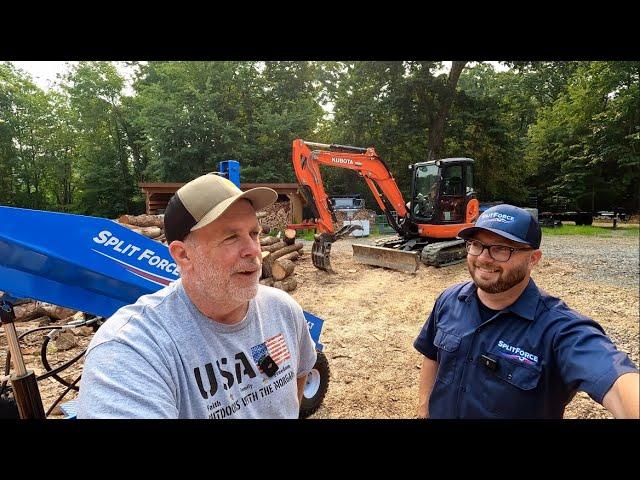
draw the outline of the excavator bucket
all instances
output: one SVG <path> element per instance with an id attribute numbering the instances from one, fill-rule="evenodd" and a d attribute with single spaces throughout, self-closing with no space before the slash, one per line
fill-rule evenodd
<path id="1" fill-rule="evenodd" d="M 315 235 L 315 239 L 312 248 L 312 262 L 315 267 L 321 270 L 327 271 L 329 273 L 334 273 L 331 267 L 330 260 L 331 244 L 332 246 L 333 237 L 327 234 L 323 233 Z"/>
<path id="2" fill-rule="evenodd" d="M 412 273 L 417 271 L 420 261 L 420 252 L 416 251 L 410 251 L 360 244 L 353 244 L 353 254 L 356 261 L 360 263 L 376 266 Z"/>

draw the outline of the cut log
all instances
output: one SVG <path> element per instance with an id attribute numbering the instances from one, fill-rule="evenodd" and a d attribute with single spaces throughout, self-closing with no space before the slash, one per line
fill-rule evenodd
<path id="1" fill-rule="evenodd" d="M 300 255 L 300 253 L 299 251 L 295 251 L 284 255 L 277 260 L 289 260 L 294 261 L 298 259 Z"/>
<path id="2" fill-rule="evenodd" d="M 275 281 L 273 285 L 273 287 L 278 288 L 287 292 L 293 291 L 297 286 L 297 281 L 295 277 L 291 276 L 281 281 Z"/>
<path id="3" fill-rule="evenodd" d="M 263 211 L 258 211 L 260 212 L 256 212 L 256 217 L 259 219 L 265 218 L 267 215 L 267 213 Z"/>
<path id="4" fill-rule="evenodd" d="M 280 281 L 286 278 L 294 272 L 295 265 L 292 261 L 288 260 L 284 260 L 281 258 L 276 260 L 271 264 L 271 268 L 272 276 L 276 281 Z"/>
<path id="5" fill-rule="evenodd" d="M 30 302 L 20 305 L 14 306 L 14 312 L 16 321 L 27 321 L 39 317 L 43 315 L 43 313 L 38 302 Z"/>
<path id="6" fill-rule="evenodd" d="M 291 245 L 295 242 L 296 234 L 296 230 L 292 229 L 285 229 L 284 232 L 283 236 L 283 240 L 286 245 Z"/>
<path id="7" fill-rule="evenodd" d="M 39 302 L 41 311 L 46 315 L 54 319 L 63 319 L 73 315 L 78 312 L 75 310 L 43 302 Z"/>
<path id="8" fill-rule="evenodd" d="M 259 281 L 260 284 L 267 286 L 273 286 L 274 282 L 274 279 L 270 277 L 266 278 L 265 278 Z"/>
<path id="9" fill-rule="evenodd" d="M 261 278 L 266 278 L 271 277 L 271 267 L 270 258 L 271 252 L 262 252 L 262 267 Z"/>
<path id="10" fill-rule="evenodd" d="M 285 246 L 284 248 L 276 249 L 276 251 L 272 251 L 272 253 L 269 258 L 271 262 L 289 253 L 300 250 L 304 247 L 302 243 L 295 243 L 289 246 Z"/>
<path id="11" fill-rule="evenodd" d="M 155 227 L 164 228 L 164 221 L 163 216 L 157 215 L 148 215 L 145 214 L 136 216 L 132 215 L 122 215 L 117 219 L 118 223 L 132 225 L 140 227 Z"/>
<path id="12" fill-rule="evenodd" d="M 276 243 L 279 241 L 276 237 L 270 236 L 264 236 L 259 239 L 261 247 L 262 246 L 268 246 Z"/>
<path id="13" fill-rule="evenodd" d="M 128 224 L 122 224 L 122 226 L 126 227 L 132 230 L 149 238 L 155 238 L 163 234 L 163 232 L 161 228 L 153 226 L 147 227 L 140 227 Z"/>
<path id="14" fill-rule="evenodd" d="M 283 249 L 283 248 L 287 246 L 281 241 L 277 241 L 276 243 L 261 247 L 262 251 L 273 252 Z"/>

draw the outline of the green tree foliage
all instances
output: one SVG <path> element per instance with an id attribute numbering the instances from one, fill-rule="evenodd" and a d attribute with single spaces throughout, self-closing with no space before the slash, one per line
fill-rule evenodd
<path id="1" fill-rule="evenodd" d="M 441 62 L 425 61 L 388 62 L 226 61 L 218 62 L 128 62 L 138 70 L 131 91 L 113 62 L 80 62 L 60 78 L 57 88 L 46 92 L 37 87 L 29 76 L 8 62 L 0 63 L 0 200 L 2 204 L 114 217 L 123 213 L 140 213 L 145 206 L 137 183 L 144 181 L 182 182 L 216 169 L 219 161 L 233 159 L 241 162 L 243 182 L 292 182 L 291 143 L 294 138 L 364 147 L 374 146 L 408 199 L 411 175 L 407 165 L 433 158 L 470 157 L 476 160 L 476 187 L 482 200 L 501 200 L 527 206 L 537 197 L 540 208 L 551 207 L 555 199 L 566 200 L 567 208 L 608 209 L 618 206 L 638 210 L 640 101 L 639 62 L 504 62 L 510 69 L 497 72 L 489 64 L 454 62 L 450 73 L 443 70 Z M 324 168 L 325 189 L 331 194 L 362 193 L 370 206 L 376 205 L 365 183 L 352 172 L 337 168 Z"/>
<path id="2" fill-rule="evenodd" d="M 640 62 L 588 62 L 579 66 L 568 80 L 567 89 L 554 103 L 542 109 L 528 133 L 527 160 L 536 167 L 537 174 L 533 177 L 542 195 L 550 204 L 555 199 L 564 200 L 570 207 L 585 209 L 600 209 L 621 206 L 630 209 L 638 209 L 638 186 L 640 179 L 640 90 Z"/>
<path id="3" fill-rule="evenodd" d="M 121 100 L 124 81 L 113 64 L 106 62 L 79 62 L 65 78 L 64 90 L 68 97 L 69 106 L 72 113 L 70 123 L 75 132 L 77 155 L 77 193 L 74 203 L 74 211 L 81 213 L 112 217 L 124 213 L 137 211 L 132 200 L 136 189 L 131 164 L 131 151 L 127 134 Z"/>
<path id="4" fill-rule="evenodd" d="M 429 156 L 430 129 L 438 121 L 438 110 L 445 102 L 444 97 L 450 94 L 448 74 L 434 74 L 442 65 L 438 62 L 411 62 L 357 62 L 337 64 L 333 67 L 337 79 L 335 88 L 330 93 L 335 106 L 334 112 L 335 116 L 332 131 L 336 143 L 344 143 L 359 146 L 375 146 L 377 152 L 385 161 L 394 175 L 403 192 L 408 192 L 410 185 L 409 164 L 427 160 Z"/>
<path id="5" fill-rule="evenodd" d="M 27 74 L 14 68 L 10 63 L 0 64 L 0 201 L 4 204 L 40 209 L 67 210 L 71 201 L 71 157 L 69 153 L 74 143 L 68 134 L 66 110 L 55 93 L 47 94 L 35 85 Z"/>
<path id="6" fill-rule="evenodd" d="M 146 170 L 146 178 L 157 181 L 186 181 L 206 172 L 216 170 L 218 161 L 236 159 L 242 162 L 243 182 L 273 182 L 294 180 L 290 159 L 292 139 L 311 136 L 323 112 L 318 102 L 321 83 L 315 80 L 315 65 L 310 62 L 151 62 L 142 71 L 136 85 L 137 95 L 132 103 L 138 110 L 138 115 L 134 122 L 149 140 L 150 156 Z"/>

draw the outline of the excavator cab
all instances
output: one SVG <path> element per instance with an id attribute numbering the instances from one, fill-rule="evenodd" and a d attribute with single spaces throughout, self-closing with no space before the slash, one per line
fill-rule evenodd
<path id="1" fill-rule="evenodd" d="M 467 158 L 448 158 L 444 159 L 419 163 L 409 166 L 414 170 L 412 186 L 412 199 L 409 210 L 410 220 L 415 224 L 443 225 L 454 224 L 462 224 L 466 222 L 467 203 L 475 197 L 473 182 L 473 159 Z"/>

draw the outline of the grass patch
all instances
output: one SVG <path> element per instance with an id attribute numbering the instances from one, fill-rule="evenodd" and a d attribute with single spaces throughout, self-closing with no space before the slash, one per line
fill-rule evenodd
<path id="1" fill-rule="evenodd" d="M 314 230 L 309 229 L 305 229 L 303 230 L 298 230 L 297 233 L 296 237 L 301 239 L 313 241 L 315 239 L 314 237 L 315 233 Z"/>
<path id="2" fill-rule="evenodd" d="M 550 228 L 552 227 L 542 227 L 543 236 L 572 235 L 603 236 L 607 237 L 618 236 L 638 236 L 640 231 L 638 224 L 625 224 L 619 225 L 615 230 L 611 225 L 605 226 L 598 226 L 594 225 L 588 226 L 579 226 L 564 223 L 561 227 Z"/>

